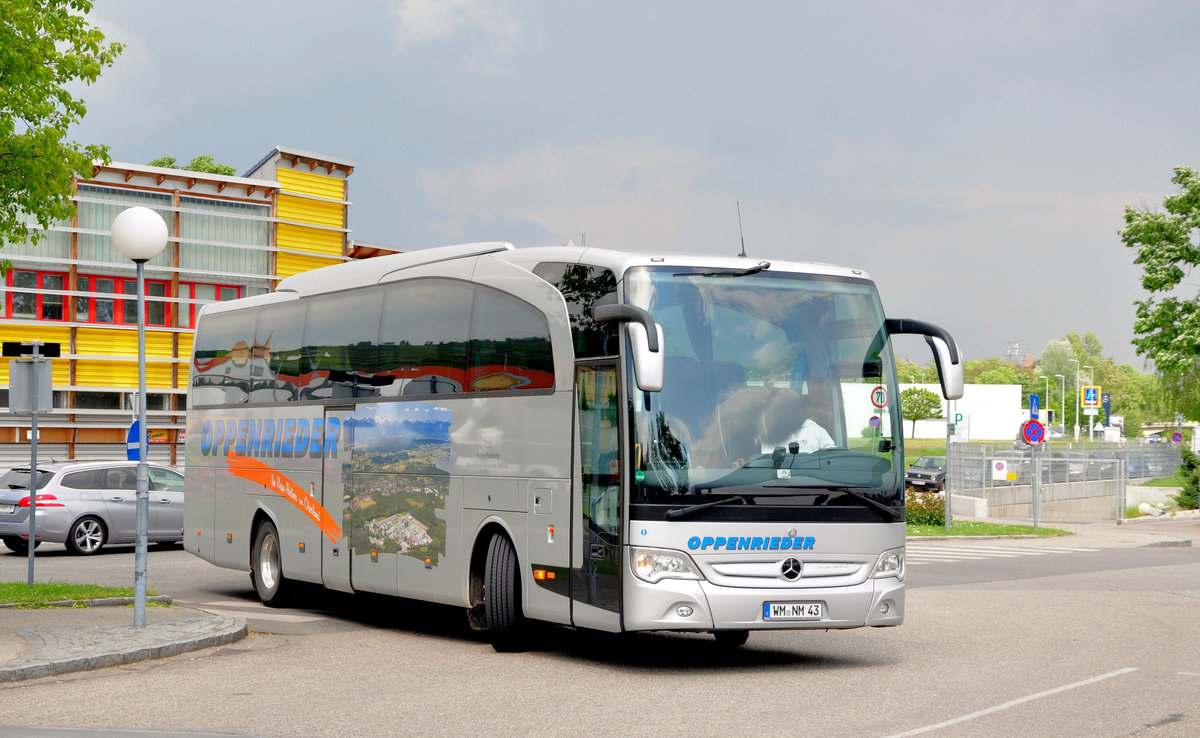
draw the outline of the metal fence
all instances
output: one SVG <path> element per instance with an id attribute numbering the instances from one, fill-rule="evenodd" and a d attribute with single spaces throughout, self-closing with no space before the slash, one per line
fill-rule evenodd
<path id="1" fill-rule="evenodd" d="M 1123 519 L 1126 506 L 1146 500 L 1156 494 L 1165 498 L 1170 489 L 1151 488 L 1157 492 L 1148 495 L 1139 485 L 1139 481 L 1172 476 L 1180 463 L 1179 449 L 1173 444 L 1159 443 L 1069 445 L 1065 448 L 1033 449 L 1006 444 L 952 443 L 949 449 L 947 487 L 954 516 L 1027 520 L 1037 517 L 1061 522 Z M 1035 486 L 1040 493 L 1035 505 Z"/>

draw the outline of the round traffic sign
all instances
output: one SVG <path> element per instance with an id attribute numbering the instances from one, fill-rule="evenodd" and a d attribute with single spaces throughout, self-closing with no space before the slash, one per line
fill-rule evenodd
<path id="1" fill-rule="evenodd" d="M 874 407 L 882 409 L 887 405 L 887 389 L 883 386 L 876 386 L 871 393 L 871 401 Z"/>
<path id="2" fill-rule="evenodd" d="M 1045 439 L 1045 428 L 1037 419 L 1031 419 L 1022 426 L 1022 435 L 1025 442 L 1031 445 L 1037 445 L 1043 443 Z"/>
<path id="3" fill-rule="evenodd" d="M 1178 432 L 1174 432 L 1171 436 L 1171 441 L 1175 443 L 1181 443 L 1183 439 L 1182 433 Z"/>
<path id="4" fill-rule="evenodd" d="M 881 425 L 881 418 L 878 416 L 872 416 L 869 421 L 870 427 L 875 428 L 879 428 Z"/>

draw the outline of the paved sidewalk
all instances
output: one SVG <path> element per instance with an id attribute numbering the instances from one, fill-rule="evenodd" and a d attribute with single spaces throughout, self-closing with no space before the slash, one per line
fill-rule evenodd
<path id="1" fill-rule="evenodd" d="M 140 629 L 133 626 L 134 608 L 123 603 L 94 601 L 92 606 L 36 609 L 0 608 L 0 683 L 62 674 L 172 656 L 194 650 L 235 642 L 248 634 L 245 618 L 175 606 L 151 606 L 146 608 L 146 625 Z"/>
<path id="2" fill-rule="evenodd" d="M 133 608 L 124 602 L 94 602 L 93 606 L 44 609 L 0 608 L 0 683 L 120 665 L 148 659 L 163 658 L 198 649 L 235 642 L 247 635 L 246 619 L 182 606 L 147 607 L 145 628 L 133 628 Z M 1047 527 L 1071 530 L 1075 535 L 1066 538 L 1018 538 L 1019 545 L 1065 545 L 1104 548 L 1152 546 L 1193 546 L 1193 540 L 1200 541 L 1200 516 L 1180 520 L 1160 519 L 1144 522 L 1077 524 L 1046 523 Z"/>

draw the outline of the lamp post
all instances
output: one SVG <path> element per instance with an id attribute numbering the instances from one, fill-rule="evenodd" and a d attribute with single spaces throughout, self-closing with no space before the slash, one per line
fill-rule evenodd
<path id="1" fill-rule="evenodd" d="M 111 236 L 114 247 L 123 255 L 136 263 L 137 275 L 139 392 L 138 397 L 138 432 L 139 452 L 136 476 L 136 529 L 134 627 L 145 627 L 146 615 L 146 578 L 149 480 L 147 462 L 145 305 L 144 263 L 156 257 L 166 245 L 168 232 L 165 221 L 153 210 L 139 205 L 123 210 L 114 220 L 111 227 Z"/>
<path id="2" fill-rule="evenodd" d="M 1075 442 L 1079 442 L 1079 423 L 1078 419 L 1079 413 L 1079 400 L 1078 396 L 1079 382 L 1079 359 L 1069 359 L 1068 362 L 1076 364 L 1075 377 L 1075 387 L 1076 391 L 1075 408 L 1074 437 Z"/>
<path id="3" fill-rule="evenodd" d="M 1061 419 L 1064 430 L 1064 436 L 1065 434 L 1065 375 L 1057 374 L 1053 375 L 1060 380 L 1060 411 L 1063 416 Z"/>
<path id="4" fill-rule="evenodd" d="M 1089 442 L 1093 441 L 1094 418 L 1093 414 L 1088 416 L 1089 430 Z M 1083 366 L 1080 368 L 1089 370 L 1089 387 L 1094 386 L 1094 378 L 1093 367 L 1089 366 Z"/>

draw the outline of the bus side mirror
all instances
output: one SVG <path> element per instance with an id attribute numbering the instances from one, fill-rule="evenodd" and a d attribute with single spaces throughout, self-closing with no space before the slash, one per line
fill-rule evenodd
<path id="1" fill-rule="evenodd" d="M 952 337 L 946 330 L 938 326 L 918 320 L 889 318 L 884 322 L 888 335 L 905 334 L 923 335 L 933 352 L 944 397 L 949 400 L 956 400 L 962 397 L 964 390 L 963 367 L 963 357 Z"/>
<path id="2" fill-rule="evenodd" d="M 947 400 L 958 400 L 963 396 L 964 389 L 963 362 L 961 352 L 957 352 L 957 346 L 951 349 L 953 338 L 949 345 L 942 337 L 926 335 L 926 341 L 934 352 L 935 362 L 938 369 L 943 395 Z"/>
<path id="3" fill-rule="evenodd" d="M 626 322 L 629 336 L 636 383 L 642 392 L 654 392 L 661 391 L 663 385 L 664 363 L 665 352 L 661 348 L 664 344 L 661 326 L 657 325 L 646 310 L 632 305 L 624 304 L 615 305 L 598 305 L 592 308 L 592 317 L 597 322 L 620 321 Z"/>
<path id="4" fill-rule="evenodd" d="M 642 323 L 630 322 L 627 326 L 630 342 L 636 382 L 639 389 L 645 392 L 658 392 L 662 390 L 664 375 L 664 351 L 650 351 L 649 335 Z M 662 327 L 656 324 L 654 327 L 659 347 L 663 345 Z"/>

